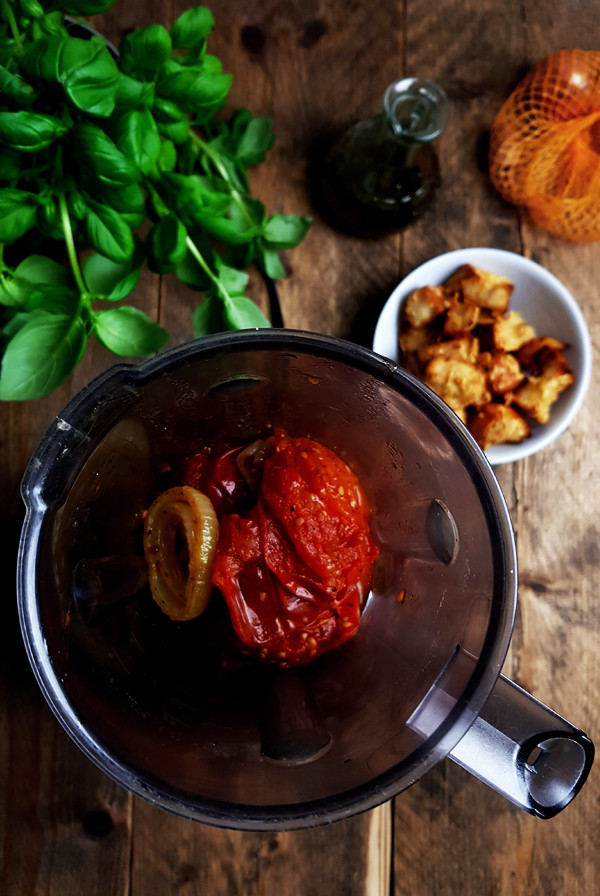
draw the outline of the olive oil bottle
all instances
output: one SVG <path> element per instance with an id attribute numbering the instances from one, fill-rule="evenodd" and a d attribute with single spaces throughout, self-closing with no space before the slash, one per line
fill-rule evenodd
<path id="1" fill-rule="evenodd" d="M 440 181 L 440 166 L 433 144 L 446 128 L 449 115 L 449 103 L 445 93 L 437 84 L 425 79 L 405 78 L 390 85 L 384 93 L 382 114 L 350 125 L 331 148 L 326 157 L 321 180 L 322 196 L 328 216 L 335 227 L 358 236 L 375 238 L 404 229 L 424 214 Z"/>

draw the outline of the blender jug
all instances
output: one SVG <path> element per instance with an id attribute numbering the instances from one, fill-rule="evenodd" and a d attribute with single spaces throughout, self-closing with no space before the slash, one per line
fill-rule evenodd
<path id="1" fill-rule="evenodd" d="M 594 746 L 584 734 L 500 675 L 512 632 L 517 594 L 516 552 L 509 515 L 497 481 L 481 450 L 445 404 L 409 374 L 369 351 L 336 339 L 288 331 L 268 330 L 222 334 L 166 351 L 139 365 L 120 365 L 106 372 L 74 398 L 44 436 L 26 472 L 22 491 L 27 510 L 19 552 L 18 597 L 22 630 L 30 661 L 50 707 L 75 742 L 103 771 L 141 797 L 190 819 L 239 829 L 289 829 L 330 821 L 371 808 L 408 787 L 447 755 L 532 814 L 549 818 L 566 805 L 583 785 L 593 760 Z M 227 620 L 215 607 L 194 622 L 174 623 L 159 613 L 148 592 L 140 535 L 143 514 L 178 463 L 202 446 L 218 440 L 251 441 L 274 426 L 318 440 L 339 454 L 357 474 L 373 508 L 372 531 L 381 554 L 356 637 L 310 664 L 291 670 L 256 664 L 227 664 Z"/>

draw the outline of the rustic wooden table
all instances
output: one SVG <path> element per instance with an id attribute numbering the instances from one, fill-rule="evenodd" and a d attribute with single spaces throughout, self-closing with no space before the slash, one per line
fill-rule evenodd
<path id="1" fill-rule="evenodd" d="M 493 192 L 485 172 L 486 136 L 494 115 L 518 79 L 539 58 L 560 47 L 600 48 L 600 21 L 594 0 L 402 0 L 216 0 L 212 8 L 218 23 L 209 47 L 235 76 L 229 104 L 272 116 L 278 139 L 266 162 L 253 173 L 254 190 L 272 212 L 314 214 L 314 224 L 305 242 L 285 258 L 289 275 L 279 288 L 285 325 L 370 343 L 375 317 L 393 286 L 416 265 L 441 252 L 467 246 L 493 246 L 519 252 L 538 261 L 561 279 L 577 298 L 589 324 L 595 349 L 600 344 L 599 245 L 561 242 L 534 227 Z M 520 811 L 447 760 L 408 791 L 369 813 L 325 827 L 290 833 L 241 833 L 212 829 L 176 818 L 134 798 L 99 772 L 68 739 L 45 704 L 29 669 L 18 630 L 13 580 L 22 509 L 18 485 L 28 459 L 44 429 L 70 396 L 112 361 L 99 347 L 92 347 L 70 382 L 43 401 L 0 406 L 0 486 L 3 506 L 1 543 L 6 577 L 0 656 L 0 892 L 6 896 L 195 894 L 269 896 L 282 893 L 423 896 L 590 896 L 600 893 L 600 772 L 595 768 L 581 794 L 561 815 L 544 823 Z M 596 369 L 588 399 L 573 425 L 556 443 L 531 459 L 497 469 L 515 527 L 520 565 L 519 609 L 505 673 L 600 741 L 600 587 L 598 454 L 600 418 L 595 412 Z M 403 73 L 429 77 L 446 87 L 451 103 L 451 122 L 439 146 L 444 181 L 426 218 L 404 234 L 377 241 L 362 241 L 335 233 L 320 218 L 312 199 L 311 169 L 325 141 L 347 120 L 377 112 L 384 88 Z M 136 302 L 168 327 L 175 343 L 190 337 L 193 297 L 173 280 L 147 274 L 136 292 Z M 153 22 L 170 23 L 188 4 L 180 0 L 155 0 L 141 5 L 120 1 L 96 23 L 115 42 L 129 29 Z"/>

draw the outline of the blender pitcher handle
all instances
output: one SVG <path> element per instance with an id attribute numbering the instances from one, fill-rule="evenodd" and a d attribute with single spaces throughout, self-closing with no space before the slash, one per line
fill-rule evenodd
<path id="1" fill-rule="evenodd" d="M 585 734 L 504 676 L 500 675 L 491 694 L 471 727 L 449 754 L 451 759 L 527 812 L 542 818 L 551 818 L 563 809 L 581 789 L 589 773 L 594 757 L 594 744 Z"/>

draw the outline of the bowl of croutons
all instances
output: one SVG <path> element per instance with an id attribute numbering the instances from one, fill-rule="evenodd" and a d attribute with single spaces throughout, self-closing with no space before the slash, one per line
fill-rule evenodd
<path id="1" fill-rule="evenodd" d="M 584 399 L 590 382 L 592 349 L 589 334 L 582 311 L 573 296 L 555 276 L 539 264 L 523 256 L 503 250 L 480 247 L 452 251 L 432 259 L 415 269 L 394 289 L 382 311 L 374 333 L 373 351 L 396 361 L 439 395 L 469 430 L 492 465 L 513 462 L 539 451 L 559 436 L 572 422 Z"/>

